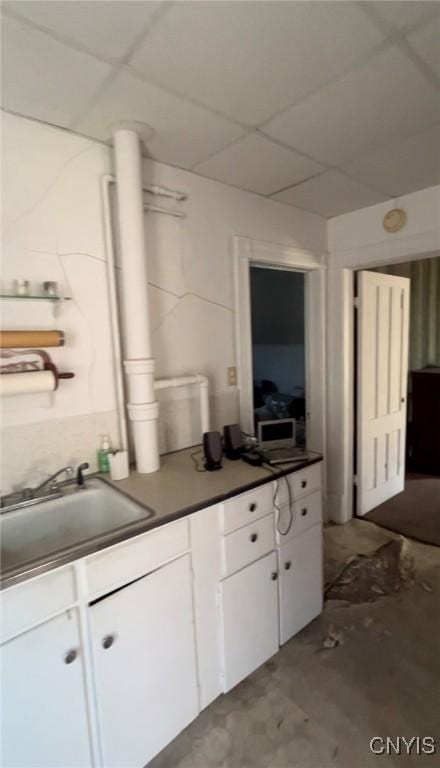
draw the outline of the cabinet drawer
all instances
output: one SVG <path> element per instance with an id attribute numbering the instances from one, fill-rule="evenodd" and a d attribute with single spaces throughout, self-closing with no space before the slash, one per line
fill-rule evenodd
<path id="1" fill-rule="evenodd" d="M 222 519 L 223 531 L 227 533 L 268 514 L 273 510 L 273 486 L 271 482 L 268 483 L 251 491 L 244 493 L 222 503 Z"/>
<path id="2" fill-rule="evenodd" d="M 189 542 L 188 521 L 184 519 L 164 526 L 125 542 L 88 558 L 86 563 L 89 596 L 92 597 L 123 585 L 157 568 L 164 563 L 175 558 L 189 549 Z"/>
<path id="3" fill-rule="evenodd" d="M 322 482 L 321 477 L 321 471 L 322 463 L 320 462 L 285 476 L 278 479 L 277 502 L 280 508 L 289 504 L 289 495 L 287 487 L 287 482 L 289 484 L 292 500 L 296 500 L 305 496 L 317 490 L 321 489 Z"/>
<path id="4" fill-rule="evenodd" d="M 237 571 L 271 551 L 274 547 L 274 519 L 272 513 L 246 526 L 223 537 L 222 542 L 222 575 L 227 576 Z"/>
<path id="5" fill-rule="evenodd" d="M 73 567 L 67 566 L 34 578 L 4 590 L 0 594 L 1 620 L 1 641 L 11 638 L 72 605 L 76 599 L 74 572 Z"/>
<path id="6" fill-rule="evenodd" d="M 278 545 L 282 545 L 289 541 L 298 534 L 312 527 L 318 523 L 322 522 L 322 495 L 320 490 L 308 495 L 297 501 L 292 503 L 292 523 L 289 531 L 283 534 L 282 532 L 288 530 L 290 517 L 289 510 L 289 505 L 280 508 L 280 514 L 276 513 L 276 539 Z"/>

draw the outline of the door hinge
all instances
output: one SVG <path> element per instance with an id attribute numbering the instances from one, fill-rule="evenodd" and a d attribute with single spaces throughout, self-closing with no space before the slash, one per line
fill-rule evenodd
<path id="1" fill-rule="evenodd" d="M 358 477 L 355 473 L 355 475 L 353 475 L 353 482 L 354 486 L 357 486 L 358 484 Z"/>
<path id="2" fill-rule="evenodd" d="M 357 309 L 359 308 L 359 299 L 358 297 L 354 297 L 353 304 L 354 308 Z"/>

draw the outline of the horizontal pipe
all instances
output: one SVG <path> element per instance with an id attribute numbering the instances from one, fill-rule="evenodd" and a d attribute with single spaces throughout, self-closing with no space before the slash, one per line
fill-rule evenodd
<path id="1" fill-rule="evenodd" d="M 208 387 L 209 385 L 209 380 L 204 374 L 194 374 L 193 375 L 156 379 L 154 383 L 155 389 L 159 390 L 164 389 L 182 387 L 195 384 L 199 384 Z"/>
<path id="2" fill-rule="evenodd" d="M 188 196 L 186 193 L 174 190 L 158 185 L 142 185 L 142 190 L 153 195 L 158 196 L 167 197 L 173 199 L 177 201 L 182 201 L 186 200 Z M 116 183 L 116 176 L 109 174 L 107 176 L 109 179 L 110 183 Z"/>
<path id="3" fill-rule="evenodd" d="M 175 211 L 164 208 L 157 206 L 151 205 L 146 203 L 144 206 L 144 210 L 150 212 L 168 215 L 176 218 L 185 219 L 186 217 L 185 213 L 179 211 Z"/>
<path id="4" fill-rule="evenodd" d="M 173 190 L 157 185 L 149 185 L 142 188 L 151 194 L 155 195 L 160 196 L 171 198 L 177 201 L 182 201 L 187 199 L 187 194 L 182 192 Z"/>
<path id="5" fill-rule="evenodd" d="M 198 384 L 200 388 L 200 408 L 202 433 L 209 431 L 210 427 L 209 402 L 209 380 L 206 375 L 198 373 L 198 374 L 167 378 L 157 379 L 153 382 L 155 390 L 161 390 L 181 387 Z"/>

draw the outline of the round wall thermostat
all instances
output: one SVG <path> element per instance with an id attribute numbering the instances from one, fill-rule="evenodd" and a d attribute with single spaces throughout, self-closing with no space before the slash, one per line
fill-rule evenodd
<path id="1" fill-rule="evenodd" d="M 397 208 L 391 210 L 384 216 L 383 223 L 383 227 L 387 232 L 392 233 L 399 231 L 405 224 L 407 219 L 405 211 L 402 209 Z"/>

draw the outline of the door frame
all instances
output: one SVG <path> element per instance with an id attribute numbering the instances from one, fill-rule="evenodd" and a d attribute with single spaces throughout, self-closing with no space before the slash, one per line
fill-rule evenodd
<path id="1" fill-rule="evenodd" d="M 327 306 L 326 343 L 328 364 L 326 402 L 327 420 L 326 445 L 327 467 L 327 518 L 336 523 L 345 523 L 354 517 L 353 499 L 355 419 L 354 408 L 355 364 L 354 349 L 355 273 L 370 268 L 424 259 L 439 254 L 432 237 L 416 236 L 409 241 L 405 238 L 366 247 L 331 252 L 327 274 Z"/>
<path id="2" fill-rule="evenodd" d="M 305 331 L 306 401 L 307 405 L 306 424 L 307 445 L 312 450 L 324 452 L 325 436 L 325 280 L 326 266 L 323 255 L 306 250 L 252 239 L 240 236 L 232 236 L 232 255 L 234 268 L 235 316 L 235 349 L 237 365 L 237 380 L 239 395 L 240 424 L 244 432 L 253 434 L 253 396 L 250 282 L 249 277 L 251 265 L 257 266 L 290 269 L 306 273 L 305 312 Z"/>

